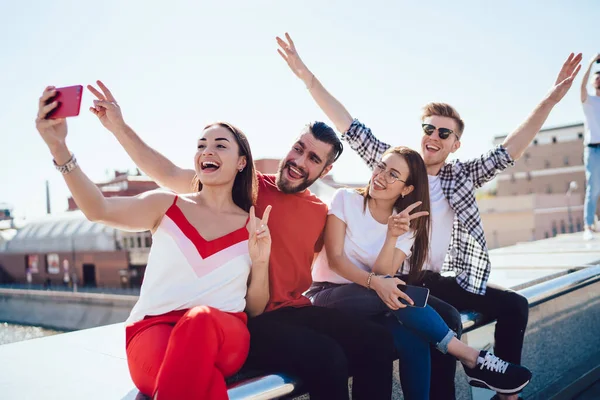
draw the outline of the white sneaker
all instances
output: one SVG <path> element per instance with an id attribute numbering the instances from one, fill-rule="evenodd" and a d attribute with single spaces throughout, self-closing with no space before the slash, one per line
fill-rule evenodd
<path id="1" fill-rule="evenodd" d="M 593 231 L 588 227 L 586 227 L 583 234 L 583 238 L 585 241 L 589 241 L 594 239 Z"/>

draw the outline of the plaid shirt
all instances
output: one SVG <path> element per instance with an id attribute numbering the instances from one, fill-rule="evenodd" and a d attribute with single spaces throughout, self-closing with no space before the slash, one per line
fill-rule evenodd
<path id="1" fill-rule="evenodd" d="M 475 189 L 480 187 L 509 166 L 514 165 L 514 161 L 503 146 L 498 146 L 478 158 L 464 162 L 457 160 L 444 164 L 438 175 L 440 179 L 442 190 L 455 214 L 451 239 L 442 269 L 446 271 L 454 271 L 459 285 L 470 293 L 484 295 L 491 266 L 482 224 L 475 196 Z M 348 130 L 342 136 L 372 170 L 384 153 L 391 146 L 378 140 L 367 126 L 355 119 Z"/>

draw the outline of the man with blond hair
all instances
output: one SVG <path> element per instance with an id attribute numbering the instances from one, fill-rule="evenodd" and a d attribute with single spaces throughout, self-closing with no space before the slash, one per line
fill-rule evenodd
<path id="1" fill-rule="evenodd" d="M 488 283 L 491 265 L 481 220 L 475 197 L 475 190 L 493 178 L 520 158 L 543 125 L 552 109 L 566 94 L 580 68 L 581 54 L 571 54 L 564 64 L 553 87 L 524 122 L 498 146 L 477 158 L 466 161 L 447 161 L 448 156 L 459 149 L 465 125 L 457 111 L 450 105 L 443 103 L 429 103 L 424 107 L 421 122 L 422 133 L 421 154 L 427 168 L 431 207 L 430 254 L 423 268 L 424 272 L 418 284 L 429 288 L 431 295 L 429 303 L 460 336 L 462 328 L 459 311 L 470 310 L 481 312 L 487 318 L 496 320 L 495 339 L 495 354 L 506 361 L 520 365 L 524 335 L 527 324 L 529 307 L 527 299 L 516 292 Z M 338 100 L 331 95 L 302 61 L 290 36 L 286 34 L 286 40 L 278 38 L 279 52 L 295 75 L 303 81 L 314 100 L 333 123 L 343 137 L 372 170 L 390 145 L 377 139 L 368 127 L 353 117 Z M 454 377 L 456 362 L 451 357 L 432 350 L 432 369 L 430 398 L 447 400 L 455 398 Z M 517 399 L 518 393 L 498 394 L 499 399 Z M 502 369 L 502 366 L 483 362 L 481 368 Z M 454 276 L 442 275 L 442 271 L 452 272 Z"/>

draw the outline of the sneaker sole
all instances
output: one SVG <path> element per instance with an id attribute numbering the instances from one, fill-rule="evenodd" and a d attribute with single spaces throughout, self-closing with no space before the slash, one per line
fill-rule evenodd
<path id="1" fill-rule="evenodd" d="M 503 389 L 494 387 L 490 385 L 483 381 L 473 378 L 469 378 L 468 382 L 471 386 L 489 389 L 498 393 L 505 394 L 515 394 L 519 392 L 526 386 L 527 386 L 530 380 L 528 380 L 520 386 L 515 388 L 507 389 Z"/>

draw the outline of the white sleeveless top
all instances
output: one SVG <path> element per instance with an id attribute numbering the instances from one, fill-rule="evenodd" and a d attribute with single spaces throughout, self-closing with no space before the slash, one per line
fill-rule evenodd
<path id="1" fill-rule="evenodd" d="M 249 235 L 246 226 L 210 241 L 206 241 L 187 219 L 177 205 L 177 196 L 171 207 L 167 210 L 154 234 L 139 298 L 126 322 L 128 324 L 141 320 L 146 316 L 157 316 L 176 310 L 186 309 L 197 306 L 205 305 L 227 312 L 242 312 L 245 308 L 245 299 L 251 264 L 248 248 Z"/>

